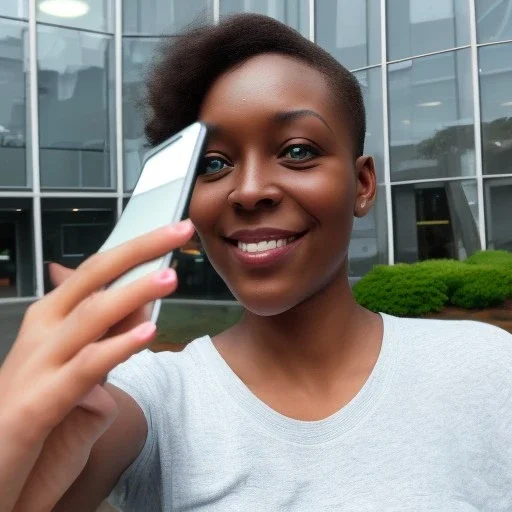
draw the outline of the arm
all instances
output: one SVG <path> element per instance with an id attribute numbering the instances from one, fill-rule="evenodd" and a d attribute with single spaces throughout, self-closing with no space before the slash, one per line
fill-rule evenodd
<path id="1" fill-rule="evenodd" d="M 147 424 L 142 411 L 135 401 L 123 391 L 112 385 L 107 383 L 105 388 L 118 404 L 119 413 L 116 419 L 109 428 L 94 445 L 87 463 L 83 471 L 55 507 L 54 512 L 93 512 L 110 493 L 121 475 L 137 457 L 141 451 L 145 442 L 147 433 Z"/>

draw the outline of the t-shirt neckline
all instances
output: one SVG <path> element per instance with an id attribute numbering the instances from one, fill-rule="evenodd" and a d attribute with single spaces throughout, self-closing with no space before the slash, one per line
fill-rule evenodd
<path id="1" fill-rule="evenodd" d="M 379 356 L 368 378 L 358 393 L 345 405 L 331 415 L 324 419 L 312 421 L 300 420 L 288 417 L 276 411 L 255 395 L 235 373 L 217 350 L 210 336 L 206 336 L 195 341 L 190 347 L 198 351 L 201 358 L 219 384 L 250 419 L 256 422 L 273 436 L 295 443 L 308 445 L 324 443 L 336 439 L 356 426 L 375 408 L 387 386 L 395 357 L 396 348 L 393 317 L 380 313 L 383 323 L 383 337 Z"/>

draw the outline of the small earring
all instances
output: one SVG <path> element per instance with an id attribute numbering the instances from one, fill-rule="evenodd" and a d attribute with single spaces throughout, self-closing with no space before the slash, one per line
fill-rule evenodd
<path id="1" fill-rule="evenodd" d="M 365 200 L 361 202 L 361 207 L 362 209 L 365 208 L 366 204 L 366 200 Z"/>

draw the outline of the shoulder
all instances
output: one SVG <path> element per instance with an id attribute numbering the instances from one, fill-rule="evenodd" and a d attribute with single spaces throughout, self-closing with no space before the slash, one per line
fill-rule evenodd
<path id="1" fill-rule="evenodd" d="M 385 316 L 393 342 L 399 346 L 400 359 L 402 368 L 411 378 L 427 380 L 437 389 L 455 393 L 466 393 L 470 390 L 483 397 L 496 392 L 497 389 L 510 389 L 512 385 L 512 335 L 505 330 L 486 323 L 468 320 L 459 321 L 428 319 L 413 319 Z"/>
<path id="2" fill-rule="evenodd" d="M 126 391 L 130 394 L 140 394 L 145 391 L 152 395 L 166 393 L 170 386 L 175 392 L 185 380 L 194 378 L 198 371 L 198 358 L 199 348 L 210 340 L 209 336 L 196 339 L 179 352 L 166 351 L 156 352 L 146 349 L 132 356 L 112 370 L 108 375 L 107 381 Z"/>

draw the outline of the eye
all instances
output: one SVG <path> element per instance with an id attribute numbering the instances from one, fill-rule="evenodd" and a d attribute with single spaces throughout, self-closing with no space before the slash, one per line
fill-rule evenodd
<path id="1" fill-rule="evenodd" d="M 210 175 L 217 173 L 221 171 L 225 168 L 232 165 L 225 159 L 218 156 L 212 156 L 210 157 L 205 157 L 202 162 L 200 169 L 200 174 Z"/>
<path id="2" fill-rule="evenodd" d="M 300 162 L 308 160 L 314 157 L 319 155 L 319 151 L 313 147 L 309 145 L 305 144 L 294 144 L 287 147 L 280 155 L 280 157 L 284 157 L 290 160 Z"/>

